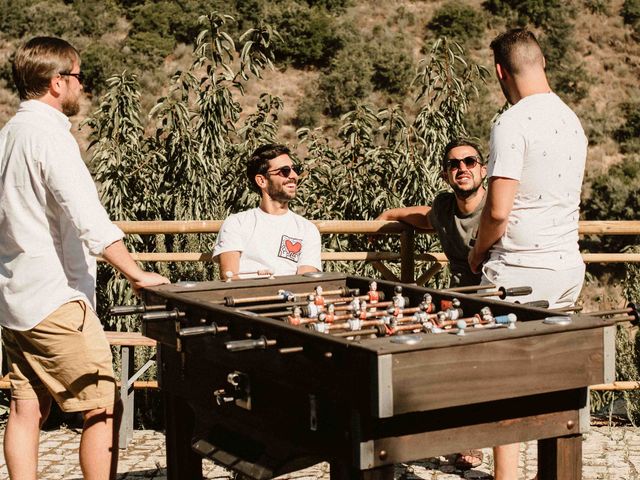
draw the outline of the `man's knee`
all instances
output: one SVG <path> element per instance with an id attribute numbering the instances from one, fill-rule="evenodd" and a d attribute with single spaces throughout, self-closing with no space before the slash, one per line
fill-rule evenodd
<path id="1" fill-rule="evenodd" d="M 122 414 L 123 406 L 121 401 L 117 400 L 112 406 L 97 408 L 82 412 L 84 420 L 85 428 L 98 423 L 110 421 L 119 421 Z"/>

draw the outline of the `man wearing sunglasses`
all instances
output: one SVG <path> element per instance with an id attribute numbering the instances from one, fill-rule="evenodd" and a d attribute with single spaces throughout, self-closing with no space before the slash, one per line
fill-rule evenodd
<path id="1" fill-rule="evenodd" d="M 487 171 L 478 144 L 468 139 L 458 138 L 453 140 L 445 147 L 442 162 L 442 176 L 453 191 L 438 193 L 431 206 L 415 206 L 386 210 L 375 220 L 401 221 L 407 223 L 420 230 L 428 230 L 435 229 L 445 254 L 449 260 L 451 276 L 450 287 L 460 286 L 477 285 L 481 282 L 481 274 L 472 272 L 468 263 L 468 255 L 475 238 L 481 212 L 485 202 L 485 190 L 483 183 Z M 479 466 L 483 456 L 481 450 L 470 450 L 453 455 L 452 461 L 458 469 L 466 470 Z"/>
<path id="2" fill-rule="evenodd" d="M 587 140 L 577 116 L 550 88 L 545 71 L 545 59 L 535 36 L 525 29 L 517 28 L 499 35 L 491 44 L 494 55 L 496 73 L 503 92 L 511 107 L 496 120 L 491 133 L 487 201 L 482 213 L 476 242 L 469 255 L 470 268 L 475 272 L 483 271 L 483 283 L 492 283 L 507 287 L 530 285 L 533 290 L 532 296 L 517 298 L 524 302 L 533 299 L 547 299 L 552 309 L 575 304 L 583 283 L 585 268 L 578 248 L 578 228 L 580 196 L 587 151 Z M 516 480 L 517 474 L 519 445 L 497 446 L 494 451 L 496 480 Z"/>
<path id="3" fill-rule="evenodd" d="M 260 205 L 256 208 L 230 215 L 224 222 L 218 235 L 213 254 L 215 260 L 219 262 L 222 279 L 255 277 L 268 272 L 274 275 L 290 275 L 321 271 L 320 253 L 321 249 L 320 235 L 316 226 L 312 223 L 289 209 L 289 202 L 295 198 L 300 170 L 292 161 L 289 150 L 285 145 L 267 144 L 256 149 L 249 160 L 246 171 L 251 188 L 260 194 Z"/>
<path id="4" fill-rule="evenodd" d="M 168 282 L 166 278 L 154 273 L 142 271 L 132 259 L 122 241 L 123 233 L 109 219 L 99 200 L 96 188 L 80 154 L 77 143 L 71 134 L 69 116 L 78 113 L 82 94 L 79 53 L 69 43 L 57 38 L 38 36 L 17 50 L 13 64 L 13 76 L 21 101 L 18 113 L 0 130 L 0 321 L 3 341 L 9 360 L 9 375 L 12 394 L 9 417 L 4 436 L 4 452 L 10 479 L 37 479 L 39 431 L 49 412 L 53 398 L 65 412 L 83 412 L 84 424 L 79 453 L 83 477 L 87 479 L 115 479 L 118 449 L 117 432 L 121 408 L 113 372 L 111 350 L 95 312 L 96 257 L 101 256 L 122 272 L 136 289 Z"/>
<path id="5" fill-rule="evenodd" d="M 481 210 L 484 204 L 485 190 L 483 183 L 486 173 L 486 169 L 478 145 L 469 139 L 459 138 L 450 142 L 445 148 L 442 160 L 442 176 L 453 191 L 440 193 L 434 200 L 432 206 L 415 206 L 386 210 L 375 220 L 403 221 L 419 229 L 435 229 L 442 245 L 443 250 L 450 263 L 451 277 L 450 286 L 476 285 L 480 283 L 481 275 L 470 270 L 468 262 L 468 256 L 471 244 L 475 238 Z"/>

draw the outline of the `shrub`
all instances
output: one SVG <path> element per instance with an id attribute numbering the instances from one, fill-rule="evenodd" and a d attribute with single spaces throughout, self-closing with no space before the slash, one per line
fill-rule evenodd
<path id="1" fill-rule="evenodd" d="M 372 50 L 370 54 L 374 71 L 372 79 L 375 88 L 379 90 L 383 90 L 391 94 L 405 94 L 408 90 L 415 71 L 415 65 L 409 48 L 404 40 L 404 37 L 396 36 L 397 37 L 384 38 L 380 41 L 373 44 Z"/>
<path id="2" fill-rule="evenodd" d="M 161 64 L 165 57 L 169 55 L 175 47 L 176 43 L 175 39 L 172 37 L 153 32 L 139 32 L 130 35 L 127 41 L 132 52 L 136 53 L 141 62 L 139 66 L 142 70 L 146 66 L 154 68 Z"/>
<path id="3" fill-rule="evenodd" d="M 623 103 L 621 106 L 622 113 L 625 120 L 623 125 L 618 128 L 615 133 L 615 138 L 621 145 L 623 152 L 636 152 L 640 150 L 640 101 Z"/>
<path id="4" fill-rule="evenodd" d="M 610 0 L 584 0 L 584 4 L 587 9 L 593 14 L 610 15 Z"/>
<path id="5" fill-rule="evenodd" d="M 437 37 L 446 36 L 460 43 L 472 43 L 477 42 L 484 32 L 485 28 L 485 22 L 482 14 L 477 10 L 457 0 L 453 0 L 445 4 L 435 12 L 433 17 L 426 27 Z"/>
<path id="6" fill-rule="evenodd" d="M 319 88 L 325 100 L 325 113 L 333 117 L 337 117 L 355 108 L 358 103 L 369 95 L 373 89 L 372 78 L 374 71 L 370 57 L 363 48 L 354 47 L 340 51 L 332 63 L 329 73 L 320 77 Z"/>
<path id="7" fill-rule="evenodd" d="M 625 24 L 635 26 L 640 20 L 640 0 L 625 0 L 621 9 L 620 13 L 623 19 Z"/>
<path id="8" fill-rule="evenodd" d="M 125 57 L 121 49 L 112 47 L 99 42 L 94 42 L 81 52 L 82 56 L 82 70 L 86 78 L 83 84 L 84 88 L 95 95 L 99 95 L 105 90 L 106 84 L 106 80 L 110 77 L 121 72 L 126 69 Z"/>
<path id="9" fill-rule="evenodd" d="M 309 66 L 322 67 L 328 66 L 336 54 L 343 46 L 342 37 L 337 33 L 339 29 L 336 19 L 327 13 L 325 9 L 294 3 L 288 3 L 281 9 L 275 8 L 267 18 L 268 23 L 272 23 L 281 36 L 283 41 L 276 46 L 275 54 L 277 59 L 301 68 Z"/>
<path id="10" fill-rule="evenodd" d="M 11 38 L 20 38 L 28 31 L 29 27 L 28 16 L 27 12 L 28 8 L 36 2 L 35 0 L 0 0 L 0 12 L 3 12 L 0 16 L 0 37 L 8 39 Z"/>
<path id="11" fill-rule="evenodd" d="M 114 0 L 74 0 L 73 7 L 81 22 L 80 32 L 85 35 L 92 36 L 101 34 L 111 30 L 115 27 L 118 18 L 122 13 L 119 7 Z"/>
<path id="12" fill-rule="evenodd" d="M 70 40 L 80 32 L 82 22 L 71 5 L 67 5 L 60 1 L 56 2 L 48 1 L 33 4 L 27 8 L 27 16 L 28 20 L 25 33 L 28 33 L 31 38 L 37 35 L 48 35 L 60 37 Z"/>

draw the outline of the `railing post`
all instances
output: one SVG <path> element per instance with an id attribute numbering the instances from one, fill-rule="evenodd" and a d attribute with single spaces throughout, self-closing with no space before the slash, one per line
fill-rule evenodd
<path id="1" fill-rule="evenodd" d="M 415 283 L 415 233 L 413 229 L 408 229 L 400 234 L 400 244 L 401 266 L 401 273 L 400 278 L 403 283 Z"/>

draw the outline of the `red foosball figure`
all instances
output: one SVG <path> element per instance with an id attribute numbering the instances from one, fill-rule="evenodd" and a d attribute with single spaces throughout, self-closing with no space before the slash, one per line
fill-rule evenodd
<path id="1" fill-rule="evenodd" d="M 320 306 L 324 306 L 325 304 L 325 300 L 322 294 L 324 292 L 323 291 L 322 287 L 318 285 L 318 286 L 315 287 L 315 296 L 314 301 L 315 305 Z"/>
<path id="2" fill-rule="evenodd" d="M 376 281 L 372 281 L 369 285 L 368 298 L 369 303 L 374 304 L 378 302 L 379 300 L 379 293 L 377 290 L 377 283 Z"/>

